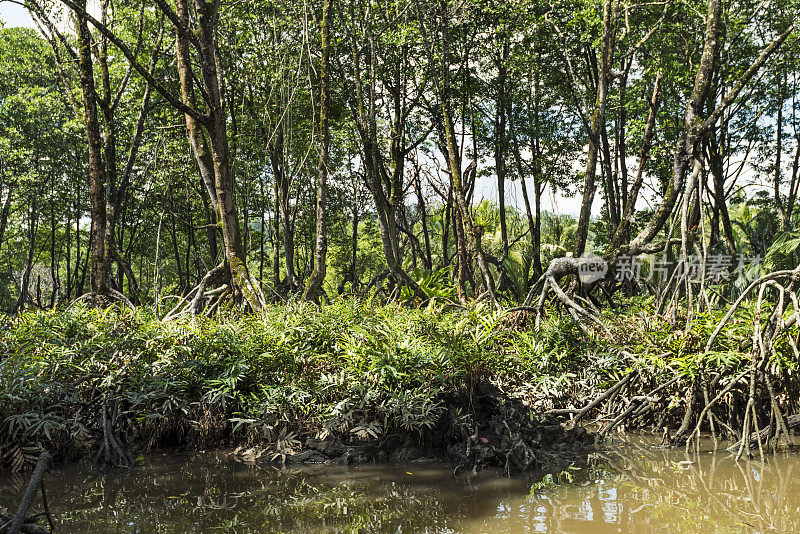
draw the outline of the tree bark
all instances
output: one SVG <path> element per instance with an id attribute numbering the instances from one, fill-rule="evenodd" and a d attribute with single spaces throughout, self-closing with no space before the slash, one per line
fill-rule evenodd
<path id="1" fill-rule="evenodd" d="M 617 248 L 629 239 L 630 226 L 634 221 L 635 205 L 639 197 L 639 193 L 643 184 L 644 176 L 644 167 L 648 158 L 655 127 L 656 116 L 659 104 L 660 85 L 663 73 L 659 71 L 656 76 L 650 101 L 648 116 L 639 154 L 639 162 L 636 177 L 627 196 L 619 225 L 616 229 L 611 246 L 612 250 Z"/>
<path id="2" fill-rule="evenodd" d="M 105 305 L 109 286 L 108 275 L 108 260 L 106 242 L 106 227 L 107 223 L 105 181 L 105 171 L 102 156 L 102 143 L 98 118 L 97 98 L 91 53 L 91 37 L 86 20 L 78 15 L 78 61 L 84 111 L 84 123 L 88 144 L 88 175 L 91 200 L 91 220 L 90 243 L 91 256 L 90 279 L 92 297 L 94 304 L 100 306 Z M 86 2 L 83 0 L 82 8 L 86 9 Z"/>
<path id="3" fill-rule="evenodd" d="M 227 120 L 221 87 L 222 75 L 216 37 L 216 30 L 219 18 L 219 3 L 194 0 L 194 10 L 198 16 L 195 32 L 187 32 L 189 21 L 187 0 L 177 0 L 176 5 L 176 52 L 178 57 L 182 106 L 188 110 L 193 109 L 191 90 L 192 77 L 189 53 L 190 35 L 194 35 L 200 74 L 199 78 L 208 109 L 200 122 L 194 115 L 200 115 L 196 110 L 187 114 L 187 130 L 194 155 L 209 196 L 216 211 L 223 238 L 223 254 L 234 285 L 249 306 L 254 310 L 259 310 L 265 306 L 265 300 L 259 283 L 248 270 L 235 199 L 235 181 L 230 165 L 230 154 L 227 136 Z M 208 135 L 208 143 L 197 127 L 197 121 L 201 123 Z M 209 183 L 209 163 L 213 176 L 213 189 Z"/>
<path id="4" fill-rule="evenodd" d="M 498 202 L 501 232 L 501 254 L 504 259 L 508 254 L 508 235 L 506 215 L 505 185 L 506 179 L 505 153 L 507 144 L 506 137 L 506 83 L 507 73 L 506 64 L 508 53 L 508 43 L 504 40 L 497 64 L 498 71 L 495 119 L 495 142 L 494 153 L 496 174 L 498 190 Z"/>
<path id="5" fill-rule="evenodd" d="M 317 187 L 316 216 L 315 266 L 310 277 L 302 300 L 318 300 L 326 274 L 327 248 L 327 238 L 325 197 L 327 188 L 329 135 L 329 93 L 330 77 L 329 70 L 330 48 L 330 16 L 332 0 L 324 0 L 323 6 L 321 36 L 321 85 L 320 98 L 319 167 Z"/>
<path id="6" fill-rule="evenodd" d="M 707 118 L 703 119 L 700 114 L 710 85 L 715 62 L 719 53 L 718 46 L 721 6 L 719 0 L 709 0 L 707 13 L 704 46 L 695 79 L 694 87 L 687 104 L 683 130 L 677 141 L 673 161 L 673 172 L 663 196 L 663 200 L 646 225 L 637 236 L 625 249 L 626 254 L 634 255 L 645 249 L 646 245 L 652 241 L 672 214 L 674 206 L 683 189 L 690 160 L 695 155 L 700 137 L 717 122 L 726 109 L 735 101 L 746 84 L 795 29 L 792 24 L 761 52 L 734 84 L 729 93 Z"/>
<path id="7" fill-rule="evenodd" d="M 596 189 L 595 181 L 598 156 L 601 140 L 601 128 L 605 128 L 605 111 L 610 81 L 611 58 L 613 50 L 613 24 L 612 19 L 615 15 L 616 0 L 605 0 L 603 12 L 603 22 L 600 65 L 594 108 L 589 127 L 589 142 L 581 205 L 575 237 L 573 256 L 577 257 L 583 254 L 587 243 L 591 211 Z"/>
<path id="8" fill-rule="evenodd" d="M 495 283 L 481 250 L 479 242 L 483 234 L 483 228 L 478 229 L 473 222 L 466 201 L 461 167 L 450 101 L 450 78 L 449 65 L 450 45 L 448 0 L 440 0 L 441 17 L 442 75 L 441 84 L 437 86 L 442 118 L 440 125 L 443 129 L 442 136 L 446 142 L 448 167 L 450 172 L 454 196 L 470 252 L 477 260 L 488 295 L 497 306 Z"/>

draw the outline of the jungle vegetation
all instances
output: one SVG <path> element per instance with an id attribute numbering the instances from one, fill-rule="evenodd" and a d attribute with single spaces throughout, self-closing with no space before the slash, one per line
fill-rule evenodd
<path id="1" fill-rule="evenodd" d="M 689 445 L 703 432 L 734 438 L 739 455 L 776 446 L 796 427 L 800 323 L 800 47 L 797 0 L 534 1 L 456 0 L 154 1 L 21 0 L 37 28 L 0 28 L 0 307 L 9 314 L 0 336 L 0 464 L 22 469 L 43 448 L 68 456 L 88 448 L 100 460 L 131 463 L 119 441 L 137 439 L 156 444 L 172 439 L 269 441 L 280 456 L 301 431 L 369 439 L 397 427 L 420 433 L 434 424 L 444 392 L 489 379 L 531 406 L 579 421 L 599 416 L 604 433 L 631 426 L 654 426 L 671 442 Z M 606 276 L 588 281 L 580 275 L 590 255 Z M 564 215 L 548 199 L 575 198 L 575 216 Z"/>

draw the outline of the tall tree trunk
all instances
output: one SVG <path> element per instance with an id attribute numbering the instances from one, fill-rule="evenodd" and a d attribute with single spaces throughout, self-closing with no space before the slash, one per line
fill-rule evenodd
<path id="1" fill-rule="evenodd" d="M 2 247 L 9 217 L 13 192 L 16 185 L 9 183 L 6 189 L 6 195 L 0 215 L 0 249 Z"/>
<path id="2" fill-rule="evenodd" d="M 709 0 L 706 19 L 705 40 L 700 62 L 696 73 L 694 87 L 688 101 L 683 131 L 677 140 L 673 161 L 673 172 L 663 196 L 662 202 L 651 217 L 647 224 L 625 249 L 628 254 L 636 254 L 643 250 L 655 237 L 672 214 L 673 208 L 683 189 L 690 161 L 695 155 L 699 138 L 712 127 L 737 98 L 747 83 L 794 31 L 794 25 L 791 25 L 763 50 L 738 79 L 723 100 L 704 121 L 700 115 L 711 80 L 719 50 L 718 46 L 721 9 L 720 0 Z"/>
<path id="3" fill-rule="evenodd" d="M 28 251 L 25 268 L 20 285 L 20 294 L 14 309 L 18 311 L 24 309 L 26 301 L 33 302 L 28 289 L 34 259 L 38 217 L 37 203 L 34 198 L 31 202 L 28 217 Z"/>
<path id="4" fill-rule="evenodd" d="M 527 184 L 527 177 L 529 173 L 525 170 L 520 152 L 520 142 L 513 118 L 513 104 L 509 102 L 508 107 L 510 138 L 513 145 L 512 153 L 516 169 L 520 182 L 529 231 L 531 235 L 532 259 L 532 267 L 537 280 L 543 272 L 541 261 L 541 228 L 540 221 L 541 215 L 540 211 L 541 201 L 540 196 L 542 190 L 540 172 L 540 157 L 538 131 L 539 133 L 539 80 L 537 71 L 536 78 L 532 80 L 533 88 L 533 133 L 529 137 L 531 148 L 533 164 L 533 186 L 535 210 L 535 216 L 532 209 Z"/>
<path id="5" fill-rule="evenodd" d="M 358 243 L 359 212 L 357 207 L 354 202 L 352 229 L 351 238 L 351 271 L 350 275 L 351 279 L 351 286 L 354 293 L 357 291 L 360 284 L 357 265 Z"/>
<path id="6" fill-rule="evenodd" d="M 573 249 L 573 256 L 577 257 L 583 254 L 587 243 L 591 211 L 596 189 L 595 181 L 598 156 L 601 140 L 601 129 L 605 127 L 605 110 L 610 80 L 611 59 L 613 50 L 613 28 L 612 19 L 615 15 L 613 6 L 617 5 L 615 0 L 605 0 L 603 11 L 603 21 L 601 47 L 600 70 L 598 76 L 596 95 L 588 133 L 589 142 L 581 205 Z"/>
<path id="7" fill-rule="evenodd" d="M 783 93 L 785 82 L 785 78 L 778 81 L 778 96 L 776 126 L 776 143 L 775 158 L 774 181 L 774 198 L 780 217 L 781 230 L 786 231 L 790 228 L 791 224 L 789 215 L 782 201 L 780 192 L 781 178 L 781 159 L 783 147 L 782 145 L 783 137 L 783 108 L 784 102 Z"/>
<path id="8" fill-rule="evenodd" d="M 724 143 L 724 137 L 718 141 L 713 133 L 709 136 L 708 149 L 709 147 L 709 160 L 713 186 L 713 193 L 715 213 L 719 218 L 722 225 L 723 234 L 729 253 L 732 254 L 736 252 L 736 247 L 732 224 L 730 218 L 727 206 L 725 187 L 725 179 L 724 156 L 720 152 L 720 148 Z"/>
<path id="9" fill-rule="evenodd" d="M 283 143 L 284 139 L 283 128 L 281 124 L 275 134 L 274 139 L 268 146 L 270 162 L 272 167 L 273 173 L 276 207 L 276 224 L 282 220 L 282 235 L 284 254 L 284 262 L 286 270 L 286 283 L 289 290 L 295 290 L 300 285 L 295 271 L 294 258 L 295 249 L 294 236 L 294 219 L 290 204 L 290 194 L 291 188 L 290 179 L 286 171 Z M 277 263 L 279 251 L 275 257 Z"/>
<path id="10" fill-rule="evenodd" d="M 627 88 L 629 71 L 633 62 L 632 57 L 625 62 L 623 72 L 620 83 L 620 107 L 616 137 L 617 145 L 616 149 L 621 181 L 620 190 L 620 195 L 617 196 L 618 204 L 617 212 L 621 218 L 627 200 L 628 190 L 628 182 L 626 130 L 627 124 Z"/>
<path id="11" fill-rule="evenodd" d="M 388 170 L 380 152 L 377 132 L 375 102 L 376 77 L 375 72 L 374 55 L 370 51 L 364 58 L 355 30 L 350 35 L 350 45 L 354 86 L 349 99 L 361 142 L 365 184 L 373 198 L 377 215 L 383 250 L 389 271 L 398 284 L 408 286 L 419 301 L 427 300 L 427 295 L 413 278 L 404 270 L 399 246 L 398 229 L 396 218 L 397 207 L 403 200 L 402 180 L 403 176 L 403 165 L 406 154 L 404 147 L 405 130 L 404 125 L 405 115 L 400 108 L 400 98 L 402 67 L 399 62 L 394 69 L 394 82 L 397 87 L 393 96 L 394 114 L 391 136 L 391 154 L 393 169 Z M 368 93 L 364 89 L 361 71 L 361 59 L 365 58 L 369 68 Z M 368 43 L 374 44 L 368 15 L 366 36 Z M 354 4 L 350 3 L 350 19 L 356 21 Z M 406 48 L 401 48 L 403 59 Z M 370 45 L 367 50 L 373 50 Z"/>
<path id="12" fill-rule="evenodd" d="M 420 220 L 422 228 L 425 247 L 423 259 L 426 269 L 433 270 L 430 238 L 428 224 L 428 218 L 426 202 L 424 197 L 421 182 L 419 168 L 415 168 L 413 180 L 413 185 L 417 198 Z"/>
<path id="13" fill-rule="evenodd" d="M 609 220 L 611 229 L 616 228 L 619 222 L 619 216 L 617 198 L 616 192 L 619 186 L 615 183 L 616 175 L 612 168 L 612 161 L 615 159 L 611 157 L 610 142 L 608 136 L 607 128 L 602 127 L 600 131 L 601 136 L 602 158 L 602 173 L 605 178 L 604 183 L 605 195 Z"/>
<path id="14" fill-rule="evenodd" d="M 321 40 L 321 56 L 320 127 L 319 140 L 320 146 L 316 206 L 316 222 L 315 265 L 303 296 L 304 300 L 318 300 L 326 274 L 327 244 L 326 212 L 325 199 L 327 183 L 328 169 L 329 121 L 329 88 L 330 82 L 329 67 L 330 45 L 330 16 L 332 0 L 324 0 L 322 17 Z"/>
<path id="15" fill-rule="evenodd" d="M 470 252 L 477 260 L 487 292 L 493 302 L 497 305 L 495 283 L 482 252 L 480 243 L 483 233 L 483 228 L 474 226 L 468 207 L 465 195 L 462 173 L 454 122 L 450 102 L 450 85 L 449 58 L 450 53 L 449 12 L 448 0 L 440 0 L 440 7 L 442 14 L 441 33 L 442 79 L 439 87 L 439 101 L 442 117 L 441 124 L 443 129 L 442 136 L 446 143 L 447 151 L 447 160 L 452 182 L 455 201 L 458 209 L 466 240 L 469 246 Z M 468 175 L 472 169 L 468 169 L 463 175 Z"/>
<path id="16" fill-rule="evenodd" d="M 272 162 L 273 174 L 273 186 L 274 212 L 272 236 L 273 254 L 273 285 L 276 289 L 280 284 L 280 230 L 281 220 L 280 197 L 280 192 L 278 180 L 278 174 L 281 169 Z M 271 162 L 274 160 L 270 157 Z"/>
<path id="17" fill-rule="evenodd" d="M 222 73 L 216 37 L 216 30 L 219 18 L 219 3 L 194 0 L 194 10 L 197 16 L 196 35 L 197 61 L 200 72 L 199 80 L 202 85 L 208 108 L 207 114 L 202 116 L 202 126 L 208 136 L 208 140 L 197 127 L 200 121 L 186 113 L 187 130 L 191 146 L 205 186 L 216 212 L 223 239 L 223 255 L 231 276 L 234 288 L 239 291 L 246 302 L 254 310 L 260 310 L 266 303 L 259 283 L 248 270 L 235 199 L 235 181 L 230 165 L 230 154 L 227 136 L 227 119 L 222 92 Z M 193 79 L 189 54 L 189 37 L 179 26 L 176 31 L 176 48 L 179 75 L 181 82 L 181 101 L 188 109 L 193 107 L 191 86 Z M 178 0 L 176 13 L 183 30 L 190 28 L 187 0 Z M 210 182 L 213 175 L 213 189 Z"/>
<path id="18" fill-rule="evenodd" d="M 664 199 L 644 228 L 630 244 L 630 253 L 636 254 L 641 248 L 652 240 L 672 213 L 673 206 L 683 190 L 690 161 L 697 151 L 697 144 L 701 130 L 699 124 L 701 120 L 700 115 L 711 79 L 718 52 L 718 38 L 721 9 L 721 0 L 709 0 L 704 43 L 701 59 L 695 78 L 695 83 L 686 108 L 683 131 L 677 140 L 673 161 L 673 173 L 664 195 Z"/>
<path id="19" fill-rule="evenodd" d="M 498 192 L 498 198 L 501 234 L 501 257 L 506 258 L 508 254 L 508 232 L 507 227 L 505 189 L 506 176 L 505 155 L 507 142 L 506 137 L 506 66 L 508 51 L 508 44 L 503 35 L 504 41 L 497 65 L 498 70 L 495 127 L 495 142 L 494 153 Z"/>
<path id="20" fill-rule="evenodd" d="M 71 297 L 72 279 L 72 259 L 71 242 L 72 238 L 71 234 L 72 226 L 71 210 L 67 207 L 67 216 L 65 228 L 65 261 L 66 271 L 65 296 L 66 301 L 69 302 Z"/>
<path id="21" fill-rule="evenodd" d="M 630 190 L 627 194 L 619 225 L 615 231 L 612 241 L 611 249 L 616 249 L 621 245 L 629 240 L 630 228 L 635 212 L 635 207 L 644 179 L 644 168 L 648 158 L 654 133 L 656 116 L 659 104 L 660 86 L 663 72 L 659 71 L 656 76 L 649 105 L 649 111 L 639 153 L 639 162 L 636 176 Z"/>
<path id="22" fill-rule="evenodd" d="M 97 98 L 91 53 L 91 37 L 86 20 L 78 16 L 79 73 L 84 107 L 84 125 L 88 141 L 89 183 L 91 199 L 91 222 L 90 241 L 91 259 L 90 278 L 92 298 L 95 305 L 105 305 L 109 287 L 108 274 L 108 260 L 106 242 L 106 206 L 105 171 L 101 152 L 102 148 L 97 107 Z M 86 8 L 86 2 L 83 0 L 82 8 Z"/>
<path id="23" fill-rule="evenodd" d="M 51 291 L 50 307 L 53 308 L 57 300 L 60 287 L 60 281 L 58 275 L 58 259 L 56 253 L 56 234 L 57 229 L 55 209 L 55 199 L 51 198 L 50 203 L 50 257 Z M 54 177 L 51 171 L 51 184 L 50 182 L 51 191 L 55 191 Z"/>

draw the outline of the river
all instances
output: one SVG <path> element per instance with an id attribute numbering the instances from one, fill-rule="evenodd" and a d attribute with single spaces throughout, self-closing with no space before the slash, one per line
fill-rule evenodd
<path id="1" fill-rule="evenodd" d="M 714 532 L 800 532 L 800 457 L 789 452 L 759 460 L 735 462 L 727 451 L 710 452 L 705 443 L 699 455 L 658 447 L 651 439 L 629 436 L 591 457 L 589 464 L 555 477 L 504 478 L 498 473 L 482 473 L 477 479 L 454 478 L 450 470 L 417 465 L 393 465 L 346 467 L 321 466 L 298 469 L 261 468 L 236 461 L 222 453 L 167 454 L 147 456 L 131 471 L 99 474 L 78 465 L 58 468 L 45 477 L 49 504 L 59 533 L 169 533 L 202 532 L 250 533 L 273 532 L 433 532 L 502 533 L 539 532 L 591 533 Z M 15 509 L 28 477 L 0 475 L 0 505 Z M 41 511 L 41 501 L 36 500 L 33 511 Z"/>

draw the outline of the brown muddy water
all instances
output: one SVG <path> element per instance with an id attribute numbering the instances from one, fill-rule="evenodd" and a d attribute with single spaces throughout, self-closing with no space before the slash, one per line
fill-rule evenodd
<path id="1" fill-rule="evenodd" d="M 450 470 L 416 465 L 397 465 L 287 469 L 262 468 L 237 462 L 222 453 L 154 455 L 142 460 L 136 468 L 124 473 L 98 474 L 76 465 L 60 468 L 46 475 L 46 488 L 58 533 L 161 533 L 364 532 L 489 533 L 556 532 L 573 533 L 800 532 L 800 456 L 788 453 L 761 461 L 737 462 L 725 451 L 686 455 L 683 451 L 659 449 L 652 440 L 630 436 L 592 457 L 588 465 L 559 476 L 506 479 L 497 473 L 484 473 L 477 479 L 454 478 Z M 0 476 L 0 504 L 14 510 L 26 485 L 26 477 Z M 37 500 L 32 511 L 41 511 L 41 502 Z"/>

